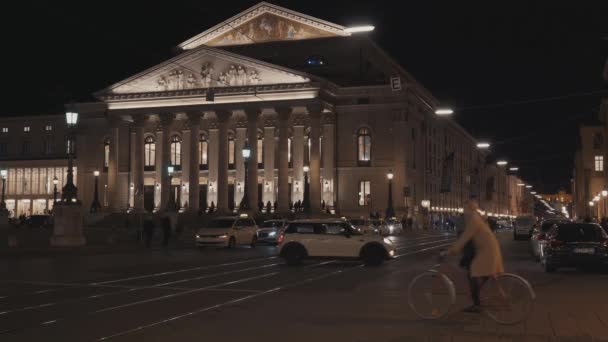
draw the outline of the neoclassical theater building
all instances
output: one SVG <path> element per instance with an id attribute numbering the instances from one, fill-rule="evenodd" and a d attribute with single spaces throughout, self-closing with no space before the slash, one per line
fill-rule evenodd
<path id="1" fill-rule="evenodd" d="M 65 180 L 68 147 L 75 147 L 75 171 L 79 197 L 85 206 L 90 206 L 94 195 L 95 171 L 99 171 L 99 200 L 107 211 L 163 211 L 173 197 L 183 211 L 195 211 L 212 205 L 221 211 L 228 211 L 239 203 L 247 186 L 251 208 L 270 203 L 275 212 L 285 212 L 304 196 L 304 168 L 308 166 L 311 211 L 320 212 L 323 208 L 344 215 L 366 215 L 371 210 L 383 212 L 388 204 L 389 189 L 388 172 L 392 173 L 392 200 L 397 215 L 417 215 L 427 203 L 430 211 L 457 211 L 472 192 L 480 195 L 484 206 L 496 213 L 513 213 L 509 179 L 503 170 L 494 170 L 490 182 L 486 176 L 485 153 L 476 149 L 476 140 L 450 118 L 437 116 L 434 111 L 442 104 L 410 74 L 370 39 L 368 34 L 274 5 L 262 2 L 179 44 L 179 53 L 170 59 L 94 93 L 96 102 L 70 104 L 69 109 L 80 113 L 74 139 L 67 139 L 64 114 L 0 119 L 0 164 L 9 171 L 6 183 L 7 207 L 15 214 L 41 213 L 53 207 L 53 179 L 57 178 L 60 192 Z M 252 150 L 247 169 L 241 151 L 246 143 Z M 441 191 L 441 184 L 447 170 L 449 174 L 449 191 Z M 449 167 L 445 167 L 447 155 L 453 155 Z M 169 175 L 168 166 L 174 166 L 173 175 Z"/>

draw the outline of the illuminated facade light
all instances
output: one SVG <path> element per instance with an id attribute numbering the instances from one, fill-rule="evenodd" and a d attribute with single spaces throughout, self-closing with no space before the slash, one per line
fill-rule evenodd
<path id="1" fill-rule="evenodd" d="M 351 33 L 370 32 L 374 30 L 375 28 L 374 26 L 368 25 L 365 25 L 361 26 L 355 26 L 347 28 L 344 31 Z"/>
<path id="2" fill-rule="evenodd" d="M 488 149 L 490 147 L 490 143 L 486 142 L 480 142 L 476 144 L 477 148 L 482 149 Z"/>
<path id="3" fill-rule="evenodd" d="M 455 112 L 451 109 L 449 108 L 439 108 L 435 110 L 435 114 L 437 115 L 444 116 L 451 115 Z"/>

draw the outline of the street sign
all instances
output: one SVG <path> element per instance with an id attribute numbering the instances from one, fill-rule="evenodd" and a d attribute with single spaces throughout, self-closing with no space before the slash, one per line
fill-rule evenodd
<path id="1" fill-rule="evenodd" d="M 390 82 L 392 91 L 401 91 L 402 87 L 401 86 L 401 78 L 399 77 L 391 77 Z"/>

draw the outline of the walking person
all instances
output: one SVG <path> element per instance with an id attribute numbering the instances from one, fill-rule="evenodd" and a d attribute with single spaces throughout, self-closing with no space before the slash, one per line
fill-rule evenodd
<path id="1" fill-rule="evenodd" d="M 172 229 L 171 220 L 167 214 L 166 216 L 164 216 L 161 222 L 161 224 L 163 232 L 163 239 L 162 244 L 164 248 L 168 248 L 170 236 L 171 236 Z"/>
<path id="2" fill-rule="evenodd" d="M 488 279 L 504 272 L 503 260 L 499 243 L 495 235 L 487 224 L 478 212 L 478 205 L 476 201 L 472 199 L 466 203 L 464 213 L 464 221 L 465 227 L 464 231 L 454 244 L 448 249 L 447 254 L 452 255 L 462 252 L 469 241 L 471 241 L 474 247 L 474 255 L 471 259 L 470 268 L 470 279 L 469 283 L 473 305 L 465 309 L 464 312 L 476 313 L 480 312 L 480 292 L 481 288 Z"/>
<path id="3" fill-rule="evenodd" d="M 143 230 L 145 241 L 146 248 L 150 248 L 152 239 L 153 238 L 154 228 L 154 224 L 152 220 L 148 215 L 145 219 L 143 226 Z"/>

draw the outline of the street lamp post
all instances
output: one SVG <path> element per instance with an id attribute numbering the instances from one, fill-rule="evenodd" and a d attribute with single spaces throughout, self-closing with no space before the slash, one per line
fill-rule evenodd
<path id="1" fill-rule="evenodd" d="M 390 218 L 395 216 L 394 207 L 393 209 L 392 190 L 392 180 L 394 177 L 394 175 L 390 169 L 388 175 L 387 173 L 388 185 L 388 197 L 386 213 L 385 215 L 386 219 Z"/>
<path id="2" fill-rule="evenodd" d="M 6 169 L 2 169 L 1 171 L 0 169 L 0 175 L 2 179 L 2 195 L 0 205 L 0 211 L 6 211 L 5 194 L 6 181 L 7 175 L 7 171 Z"/>
<path id="3" fill-rule="evenodd" d="M 310 201 L 310 197 L 308 179 L 308 173 L 310 169 L 308 165 L 303 167 L 304 175 L 304 192 L 303 197 L 304 195 L 303 204 L 303 208 L 305 213 L 310 213 L 311 206 Z"/>
<path id="4" fill-rule="evenodd" d="M 98 170 L 94 171 L 94 197 L 93 201 L 91 205 L 91 212 L 97 212 L 101 210 L 101 205 L 99 201 L 98 186 L 98 181 L 100 173 Z"/>
<path id="5" fill-rule="evenodd" d="M 57 201 L 57 197 L 58 193 L 57 188 L 58 182 L 59 182 L 56 176 L 54 176 L 53 181 L 54 188 L 53 193 L 53 204 L 54 206 Z"/>
<path id="6" fill-rule="evenodd" d="M 71 204 L 77 202 L 77 188 L 73 182 L 73 153 L 75 149 L 74 128 L 76 126 L 78 119 L 78 113 L 74 111 L 66 111 L 66 119 L 68 130 L 68 147 L 67 151 L 68 155 L 68 162 L 67 179 L 66 184 L 63 188 L 62 193 L 62 200 L 63 204 Z"/>
<path id="7" fill-rule="evenodd" d="M 251 149 L 247 141 L 242 148 L 242 154 L 244 161 L 245 170 L 244 181 L 244 187 L 243 196 L 239 205 L 239 210 L 243 211 L 251 209 L 249 205 L 248 184 L 248 162 L 251 155 Z"/>
<path id="8" fill-rule="evenodd" d="M 167 168 L 169 180 L 168 183 L 170 196 L 169 197 L 169 202 L 167 205 L 167 209 L 168 211 L 172 211 L 176 209 L 175 195 L 174 191 L 172 187 L 172 179 L 174 171 L 175 171 L 174 166 L 169 165 Z"/>

